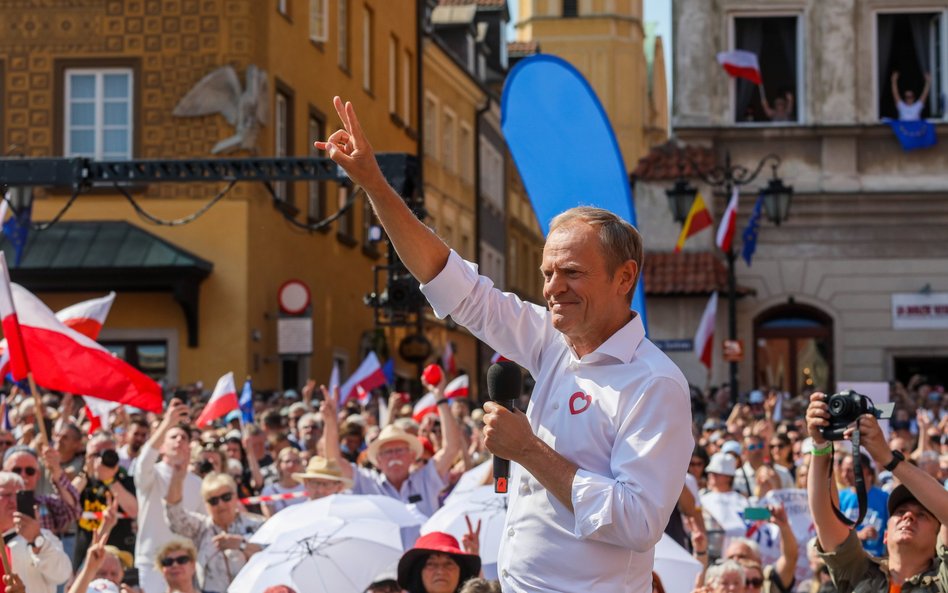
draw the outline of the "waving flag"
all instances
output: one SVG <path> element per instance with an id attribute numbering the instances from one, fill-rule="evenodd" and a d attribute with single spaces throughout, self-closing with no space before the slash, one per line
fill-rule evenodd
<path id="1" fill-rule="evenodd" d="M 240 408 L 234 380 L 233 372 L 228 372 L 219 379 L 208 402 L 195 422 L 196 427 L 203 428 L 215 420 L 224 416 L 232 411 L 239 410 Z"/>
<path id="2" fill-rule="evenodd" d="M 252 388 L 251 378 L 248 376 L 244 384 L 239 400 L 239 405 L 243 423 L 249 424 L 254 422 L 253 391 Z"/>
<path id="3" fill-rule="evenodd" d="M 160 412 L 162 408 L 162 392 L 158 384 L 111 353 L 93 340 L 63 324 L 44 303 L 24 288 L 9 281 L 5 258 L 0 253 L 0 261 L 3 271 L 0 281 L 0 314 L 10 356 L 10 367 L 14 380 L 21 380 L 30 370 L 39 384 L 49 389 L 73 393 L 80 393 L 125 404 L 148 411 Z"/>
<path id="4" fill-rule="evenodd" d="M 714 335 L 718 302 L 718 294 L 715 290 L 712 294 L 707 304 L 698 326 L 694 339 L 694 350 L 702 364 L 710 370 L 712 365 L 712 360 Z"/>
<path id="5" fill-rule="evenodd" d="M 346 381 L 340 388 L 340 397 L 339 406 L 343 405 L 349 398 L 357 395 L 357 387 L 361 387 L 366 392 L 380 387 L 386 384 L 386 379 L 378 358 L 374 351 L 370 351 L 366 357 L 354 373 Z"/>
<path id="6" fill-rule="evenodd" d="M 338 361 L 334 360 L 328 384 L 329 389 L 329 393 L 332 394 L 336 388 L 340 388 L 340 372 L 339 365 Z"/>
<path id="7" fill-rule="evenodd" d="M 3 395 L 0 399 L 0 429 L 7 431 L 12 431 L 14 427 L 10 419 L 10 404 L 7 399 L 7 395 Z"/>
<path id="8" fill-rule="evenodd" d="M 733 51 L 717 53 L 717 61 L 731 77 L 738 78 L 744 78 L 755 84 L 760 85 L 762 81 L 758 58 L 755 53 L 744 50 L 735 50 Z"/>
<path id="9" fill-rule="evenodd" d="M 698 193 L 684 223 L 677 243 L 674 252 L 680 253 L 687 239 L 713 224 L 712 218 L 700 193 Z"/>
<path id="10" fill-rule="evenodd" d="M 14 249 L 14 255 L 15 265 L 19 266 L 28 237 L 31 224 L 32 201 L 27 206 L 21 209 L 8 219 L 2 223 L 2 228 L 4 233 L 7 237 Z"/>
<path id="11" fill-rule="evenodd" d="M 758 235 L 763 203 L 763 192 L 758 197 L 747 225 L 742 235 L 743 240 L 742 255 L 748 266 L 751 266 L 752 257 L 756 250 L 756 244 Z"/>
<path id="12" fill-rule="evenodd" d="M 68 327 L 96 341 L 116 296 L 115 292 L 111 292 L 106 296 L 83 301 L 67 307 L 56 313 L 56 318 Z M 0 377 L 5 377 L 10 371 L 9 365 L 10 361 L 7 349 L 7 342 L 5 338 L 0 343 Z"/>
<path id="13" fill-rule="evenodd" d="M 729 251 L 731 247 L 735 230 L 739 195 L 739 190 L 736 185 L 733 189 L 731 198 L 722 216 L 721 222 L 719 226 L 716 238 L 716 244 L 718 248 L 725 252 Z"/>
<path id="14" fill-rule="evenodd" d="M 84 396 L 86 416 L 90 419 L 90 423 L 87 434 L 91 435 L 100 429 L 111 430 L 110 417 L 111 412 L 121 404 L 111 401 L 101 399 L 89 396 Z"/>
<path id="15" fill-rule="evenodd" d="M 419 423 L 426 415 L 437 413 L 437 400 L 434 392 L 430 391 L 416 402 L 413 408 L 412 419 Z M 469 376 L 465 374 L 459 376 L 446 385 L 444 392 L 444 397 L 448 399 L 453 399 L 463 397 L 467 397 L 469 393 Z"/>

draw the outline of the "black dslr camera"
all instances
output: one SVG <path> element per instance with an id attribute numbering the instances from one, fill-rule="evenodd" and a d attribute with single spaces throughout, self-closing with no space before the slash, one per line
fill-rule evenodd
<path id="1" fill-rule="evenodd" d="M 119 465 L 120 460 L 118 455 L 116 451 L 112 449 L 107 449 L 102 451 L 100 457 L 102 465 L 108 468 L 114 468 Z"/>
<path id="2" fill-rule="evenodd" d="M 837 441 L 844 440 L 844 431 L 861 416 L 865 414 L 871 414 L 880 419 L 887 419 L 891 417 L 893 404 L 876 407 L 868 396 L 863 395 L 851 390 L 830 395 L 826 400 L 830 417 L 828 426 L 821 429 L 824 438 L 831 441 Z"/>

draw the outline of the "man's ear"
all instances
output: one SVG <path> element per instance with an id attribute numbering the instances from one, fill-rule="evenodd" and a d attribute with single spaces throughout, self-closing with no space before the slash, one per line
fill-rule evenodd
<path id="1" fill-rule="evenodd" d="M 634 260 L 627 260 L 617 268 L 614 276 L 619 282 L 618 287 L 622 295 L 627 294 L 635 288 L 635 282 L 638 272 L 638 266 Z"/>

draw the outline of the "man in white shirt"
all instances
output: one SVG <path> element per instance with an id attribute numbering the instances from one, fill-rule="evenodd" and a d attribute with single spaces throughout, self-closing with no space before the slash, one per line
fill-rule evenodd
<path id="1" fill-rule="evenodd" d="M 649 592 L 655 547 L 680 495 L 693 446 L 688 385 L 678 368 L 645 337 L 641 318 L 629 309 L 641 267 L 642 243 L 636 230 L 610 213 L 597 209 L 574 209 L 554 219 L 543 255 L 544 292 L 549 311 L 499 291 L 418 220 L 384 179 L 351 105 L 333 100 L 346 129 L 334 132 L 326 142 L 315 142 L 365 190 L 402 261 L 422 286 L 438 317 L 450 316 L 502 355 L 526 368 L 537 381 L 526 415 L 491 403 L 485 404 L 485 442 L 494 454 L 513 461 L 507 524 L 497 564 L 504 591 L 616 591 Z"/>
<path id="2" fill-rule="evenodd" d="M 164 417 L 149 440 L 142 448 L 136 464 L 137 471 L 134 477 L 138 502 L 138 525 L 135 564 L 139 572 L 140 583 L 144 593 L 164 593 L 166 586 L 165 577 L 155 569 L 154 560 L 161 548 L 175 537 L 165 518 L 163 501 L 167 494 L 173 469 L 169 462 L 188 463 L 190 458 L 189 407 L 179 400 L 173 399 L 169 404 Z M 185 479 L 182 502 L 183 508 L 202 514 L 206 512 L 200 490 L 201 480 L 190 472 Z M 158 462 L 159 452 L 163 460 Z"/>
<path id="3" fill-rule="evenodd" d="M 17 513 L 17 492 L 25 489 L 24 482 L 20 476 L 12 472 L 2 471 L 0 475 L 0 530 L 5 540 L 12 535 L 7 544 L 12 564 L 12 571 L 19 576 L 29 593 L 53 593 L 59 585 L 65 583 L 72 575 L 71 561 L 64 551 L 61 541 L 50 531 L 40 527 L 39 520 Z"/>

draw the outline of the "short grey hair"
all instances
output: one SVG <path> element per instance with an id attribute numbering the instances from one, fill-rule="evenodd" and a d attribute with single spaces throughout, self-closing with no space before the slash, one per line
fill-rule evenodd
<path id="1" fill-rule="evenodd" d="M 0 488 L 12 485 L 16 486 L 17 490 L 22 490 L 25 488 L 25 484 L 21 476 L 13 472 L 4 471 L 0 471 Z"/>
<path id="2" fill-rule="evenodd" d="M 600 208 L 588 206 L 578 206 L 565 211 L 553 218 L 550 224 L 550 233 L 562 227 L 583 223 L 598 229 L 601 248 L 606 260 L 607 270 L 613 275 L 626 261 L 633 260 L 637 267 L 635 282 L 632 288 L 626 296 L 630 303 L 643 268 L 644 262 L 644 247 L 641 235 L 635 227 L 610 211 Z"/>
<path id="3" fill-rule="evenodd" d="M 737 562 L 733 560 L 726 560 L 718 564 L 714 565 L 708 568 L 705 577 L 705 584 L 711 586 L 716 584 L 723 579 L 725 575 L 734 573 L 739 575 L 742 585 L 746 585 L 746 576 L 743 567 Z"/>

